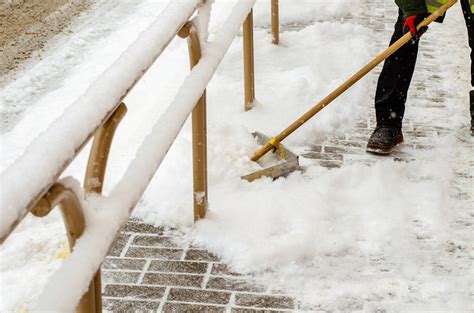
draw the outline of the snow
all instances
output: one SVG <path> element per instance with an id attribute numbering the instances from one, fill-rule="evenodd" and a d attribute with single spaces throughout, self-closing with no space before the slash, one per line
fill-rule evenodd
<path id="1" fill-rule="evenodd" d="M 418 275 L 430 277 L 423 260 L 432 258 L 432 251 L 416 250 L 418 239 L 413 236 L 413 218 L 427 223 L 427 232 L 434 235 L 433 240 L 439 243 L 438 249 L 444 249 L 446 229 L 444 221 L 450 215 L 447 209 L 448 196 L 445 182 L 451 171 L 438 166 L 448 157 L 441 152 L 436 163 L 417 162 L 405 163 L 384 160 L 372 167 L 363 165 L 345 166 L 336 171 L 312 167 L 303 175 L 296 173 L 284 180 L 262 180 L 250 184 L 239 180 L 214 185 L 209 196 L 211 205 L 210 211 L 206 219 L 199 222 L 190 234 L 192 242 L 218 255 L 237 271 L 247 273 L 261 273 L 265 277 L 264 281 L 276 289 L 283 288 L 290 294 L 306 290 L 305 300 L 311 303 L 333 304 L 348 295 L 355 298 L 363 298 L 370 294 L 389 292 L 395 293 L 393 301 L 399 304 L 404 296 L 398 286 L 386 286 L 384 291 L 378 290 L 381 285 L 395 283 L 408 285 L 411 280 Z M 377 275 L 372 268 L 366 266 L 368 260 L 382 254 L 388 264 L 392 263 L 397 269 L 387 268 L 387 273 Z M 450 289 L 468 290 L 468 283 L 464 277 L 455 277 L 432 282 Z M 465 306 L 468 302 L 468 295 L 460 293 L 459 298 Z M 437 299 L 436 305 L 445 305 L 446 298 Z M 430 178 L 419 182 L 420 176 Z M 317 294 L 309 292 L 319 290 Z M 425 196 L 420 200 L 420 194 Z"/>
<path id="2" fill-rule="evenodd" d="M 312 0 L 300 0 L 296 1 L 292 0 L 279 0 L 280 24 L 287 26 L 304 24 L 307 25 L 317 21 L 321 22 L 329 20 L 340 19 L 352 15 L 356 16 L 360 14 L 362 8 L 360 0 L 319 0 L 317 4 Z M 269 27 L 271 22 L 270 15 L 270 8 L 271 0 L 263 0 L 257 2 L 255 8 L 254 25 L 258 27 L 265 26 Z"/>
<path id="3" fill-rule="evenodd" d="M 0 190 L 0 201 L 2 205 L 2 220 L 0 224 L 0 236 L 5 236 L 15 221 L 23 216 L 31 200 L 43 191 L 44 187 L 49 185 L 62 169 L 66 165 L 70 162 L 81 145 L 115 107 L 133 84 L 142 76 L 143 70 L 149 67 L 195 10 L 200 1 L 196 0 L 184 2 L 172 2 L 163 12 L 154 24 L 149 27 L 121 56 L 111 67 L 97 78 L 83 95 L 77 100 L 33 142 L 26 149 L 23 155 L 1 173 L 2 178 L 10 183 Z M 35 176 L 27 176 L 23 174 L 35 172 Z"/>
<path id="4" fill-rule="evenodd" d="M 208 104 L 208 145 L 209 165 L 209 178 L 211 185 L 235 180 L 240 181 L 239 177 L 262 168 L 248 159 L 258 147 L 256 141 L 251 135 L 251 131 L 258 130 L 268 135 L 276 134 L 293 120 L 297 118 L 324 95 L 336 88 L 344 80 L 333 75 L 340 72 L 340 77 L 348 76 L 364 64 L 369 57 L 367 50 L 360 48 L 365 45 L 364 28 L 353 25 L 343 25 L 326 22 L 310 26 L 298 32 L 283 33 L 281 47 L 271 45 L 267 32 L 256 32 L 254 36 L 256 50 L 255 61 L 257 70 L 256 85 L 257 101 L 252 111 L 243 114 L 242 51 L 242 41 L 237 39 L 221 65 L 225 70 L 218 70 L 217 77 L 207 91 Z M 190 131 L 189 126 L 171 149 L 156 175 L 142 201 L 136 212 L 137 216 L 151 222 L 158 221 L 164 224 L 186 226 L 190 226 L 193 220 L 191 206 L 192 197 L 185 198 L 181 195 L 192 194 L 192 184 L 190 156 Z M 343 134 L 350 125 L 351 119 L 359 114 L 357 108 L 368 102 L 363 82 L 331 105 L 331 111 L 324 110 L 285 141 L 291 145 L 304 144 L 308 138 L 322 138 L 329 133 Z M 328 58 L 326 50 L 318 49 L 321 42 L 325 42 L 328 50 L 332 51 L 333 58 Z M 262 116 L 268 117 L 272 123 L 262 123 Z M 349 53 L 354 54 L 354 60 L 344 58 Z M 320 63 L 312 60 L 325 60 L 324 68 Z M 332 37 L 332 33 L 342 34 L 337 38 Z M 275 68 L 280 77 L 275 79 Z M 295 88 L 306 92 L 295 93 Z M 239 95 L 230 99 L 228 95 L 237 94 Z M 352 97 L 359 101 L 349 101 Z"/>
<path id="5" fill-rule="evenodd" d="M 160 164 L 183 125 L 195 104 L 202 94 L 253 5 L 254 1 L 240 0 L 235 6 L 222 28 L 213 41 L 206 44 L 212 47 L 206 48 L 200 61 L 193 69 L 176 95 L 174 100 L 158 121 L 139 149 L 136 156 L 120 181 L 111 193 L 108 199 L 93 198 L 83 205 L 91 216 L 86 219 L 86 230 L 77 243 L 72 254 L 65 261 L 61 268 L 51 277 L 39 298 L 39 303 L 35 310 L 49 310 L 61 312 L 72 311 L 77 305 L 97 269 L 102 262 L 117 233 L 129 216 L 131 209 L 135 207 L 154 173 Z M 65 296 L 63 290 L 73 290 Z"/>
<path id="6" fill-rule="evenodd" d="M 218 255 L 235 270 L 253 274 L 258 281 L 272 289 L 300 295 L 303 301 L 331 311 L 374 311 L 369 302 L 377 298 L 387 311 L 468 311 L 470 307 L 469 291 L 472 285 L 469 252 L 444 254 L 454 246 L 470 247 L 473 233 L 452 233 L 446 222 L 459 218 L 467 220 L 469 216 L 457 217 L 449 191 L 457 164 L 472 164 L 472 151 L 455 136 L 429 138 L 439 149 L 417 153 L 413 162 L 397 162 L 379 159 L 376 165 L 348 164 L 339 169 L 328 170 L 308 162 L 306 174 L 296 173 L 277 181 L 265 179 L 249 183 L 238 178 L 260 168 L 248 158 L 259 147 L 249 132 L 257 130 L 273 136 L 357 70 L 379 51 L 369 48 L 375 36 L 371 29 L 342 21 L 350 14 L 358 16 L 363 1 L 305 1 L 281 0 L 281 23 L 303 27 L 281 33 L 281 46 L 273 46 L 267 28 L 255 31 L 257 101 L 252 111 L 243 113 L 242 37 L 234 39 L 207 90 L 208 107 L 209 211 L 206 219 L 193 226 L 190 125 L 187 121 L 163 160 L 168 147 L 202 89 L 194 81 L 197 74 L 209 78 L 220 58 L 204 45 L 206 60 L 189 75 L 186 40 L 175 39 L 126 99 L 129 112 L 117 131 L 106 179 L 104 198 L 89 198 L 87 208 L 88 230 L 78 242 L 74 255 L 65 261 L 51 260 L 65 235 L 59 214 L 42 219 L 28 216 L 0 249 L 1 294 L 0 311 L 13 311 L 26 305 L 47 310 L 71 311 L 71 304 L 67 300 L 79 298 L 79 289 L 64 294 L 65 285 L 84 288 L 104 256 L 108 245 L 146 185 L 147 179 L 153 179 L 133 214 L 149 223 L 177 228 L 189 241 Z M 310 142 L 319 142 L 328 136 L 342 134 L 352 127 L 370 100 L 373 90 L 367 77 L 284 142 L 299 152 Z M 143 30 L 159 13 L 151 0 L 132 13 L 128 24 L 91 48 L 103 52 L 90 56 L 66 78 L 82 88 L 91 82 L 88 69 L 113 64 L 114 56 L 103 51 L 115 49 L 119 41 L 130 43 L 136 38 L 135 20 Z M 27 145 L 9 139 L 31 141 L 36 129 L 47 129 L 52 119 L 41 110 L 33 108 L 12 132 L 2 136 L 2 149 L 8 149 L 1 165 L 3 169 L 14 164 Z M 458 95 L 469 88 L 468 73 L 459 73 L 446 66 L 443 70 L 463 77 L 444 82 L 452 109 L 449 115 L 429 116 L 408 107 L 406 112 L 424 120 L 434 119 L 436 124 L 461 129 L 468 99 Z M 211 10 L 209 40 L 227 41 L 219 31 L 236 2 L 216 1 Z M 449 37 L 462 47 L 441 60 L 462 59 L 466 64 L 469 53 L 456 34 L 463 26 L 459 13 L 452 12 L 446 20 Z M 56 100 L 58 117 L 81 93 L 63 85 L 40 100 L 67 99 L 64 103 Z M 257 27 L 269 26 L 269 0 L 255 3 L 254 20 Z M 64 175 L 82 177 L 87 154 L 83 152 Z M 433 27 L 427 35 L 427 42 L 447 31 Z M 205 7 L 201 17 L 205 26 L 209 7 Z M 162 162 L 154 178 L 141 175 L 152 172 Z M 78 188 L 77 180 L 69 178 L 64 182 Z M 358 308 L 358 298 L 369 304 Z M 214 51 L 224 53 L 226 45 Z M 126 12 L 130 4 L 126 2 L 122 8 Z M 32 125 L 35 118 L 43 125 Z M 440 269 L 433 269 L 433 264 L 441 264 Z M 126 48 L 121 42 L 120 53 Z"/>
<path id="7" fill-rule="evenodd" d="M 47 282 L 51 274 L 55 272 L 60 266 L 62 262 L 61 260 L 55 260 L 54 257 L 59 247 L 66 237 L 59 210 L 55 210 L 45 218 L 38 218 L 31 216 L 27 218 L 19 225 L 15 231 L 15 235 L 10 237 L 2 246 L 1 252 L 0 271 L 0 311 L 5 312 L 10 312 L 20 308 L 29 303 L 38 293 L 38 286 L 44 286 Z M 43 226 L 38 228 L 36 224 L 40 224 Z"/>

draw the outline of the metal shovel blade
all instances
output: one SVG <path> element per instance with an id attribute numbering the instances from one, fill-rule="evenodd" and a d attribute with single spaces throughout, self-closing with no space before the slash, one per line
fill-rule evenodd
<path id="1" fill-rule="evenodd" d="M 286 159 L 282 159 L 278 154 L 279 153 L 274 153 L 274 155 L 278 155 L 278 164 L 250 174 L 240 177 L 250 182 L 263 177 L 269 177 L 275 179 L 280 177 L 284 177 L 296 170 L 300 169 L 299 163 L 298 156 L 292 152 L 282 145 L 283 150 L 285 151 Z M 271 139 L 263 134 L 259 132 L 255 132 L 251 134 L 257 138 L 258 143 L 264 145 Z"/>

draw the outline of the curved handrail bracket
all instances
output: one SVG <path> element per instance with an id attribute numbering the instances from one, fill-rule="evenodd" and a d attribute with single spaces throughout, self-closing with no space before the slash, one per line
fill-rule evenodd
<path id="1" fill-rule="evenodd" d="M 43 217 L 49 214 L 54 208 L 58 206 L 60 207 L 68 237 L 70 247 L 73 248 L 77 239 L 81 236 L 85 228 L 85 219 L 80 198 L 73 189 L 60 182 L 53 185 L 50 189 L 35 206 L 31 211 L 34 216 Z"/>
<path id="2" fill-rule="evenodd" d="M 84 188 L 87 193 L 91 192 L 98 193 L 102 192 L 106 168 L 112 142 L 115 132 L 119 124 L 124 117 L 127 111 L 126 105 L 122 102 L 104 124 L 96 131 L 90 153 L 85 176 L 84 181 Z"/>

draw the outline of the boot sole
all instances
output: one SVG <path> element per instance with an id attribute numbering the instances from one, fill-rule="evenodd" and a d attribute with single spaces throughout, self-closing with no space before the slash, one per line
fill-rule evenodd
<path id="1" fill-rule="evenodd" d="M 392 153 L 395 147 L 389 148 L 390 149 L 384 148 L 380 148 L 371 146 L 367 146 L 366 152 L 377 155 L 385 155 L 383 156 L 389 155 Z"/>
<path id="2" fill-rule="evenodd" d="M 396 140 L 396 142 L 393 146 L 389 147 L 372 144 L 368 144 L 366 148 L 366 152 L 367 152 L 378 155 L 382 155 L 387 156 L 385 155 L 390 155 L 397 146 L 404 141 L 402 133 Z"/>

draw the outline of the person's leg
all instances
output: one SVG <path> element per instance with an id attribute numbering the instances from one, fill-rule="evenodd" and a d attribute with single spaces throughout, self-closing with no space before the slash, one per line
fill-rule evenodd
<path id="1" fill-rule="evenodd" d="M 391 56 L 385 60 L 384 65 L 378 80 L 377 88 L 375 98 L 375 103 L 377 126 L 367 143 L 367 151 L 373 153 L 385 155 L 390 154 L 395 146 L 399 143 L 403 141 L 403 136 L 401 131 L 402 123 L 408 91 L 415 67 L 418 49 L 418 41 L 407 43 Z M 391 45 L 404 35 L 403 28 L 404 19 L 401 11 L 399 11 L 399 16 L 389 45 Z"/>
<path id="2" fill-rule="evenodd" d="M 462 8 L 467 28 L 468 32 L 468 37 L 469 45 L 471 49 L 471 86 L 474 87 L 474 17 L 471 12 L 469 5 L 469 0 L 462 0 L 461 3 Z M 470 90 L 470 107 L 471 125 L 471 129 L 474 135 L 474 90 Z"/>
<path id="3" fill-rule="evenodd" d="M 386 60 L 379 78 L 375 98 L 375 105 L 377 122 L 377 126 L 388 126 L 401 128 L 408 91 L 415 67 L 418 49 L 418 41 L 414 42 L 409 42 L 388 58 Z M 402 27 L 404 21 L 402 12 L 400 11 L 390 43 L 392 44 L 404 35 Z"/>

